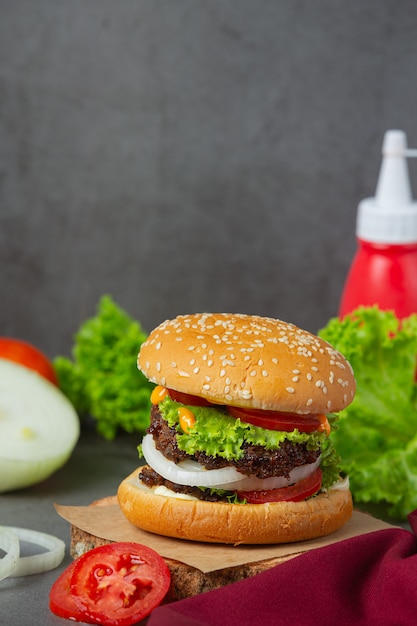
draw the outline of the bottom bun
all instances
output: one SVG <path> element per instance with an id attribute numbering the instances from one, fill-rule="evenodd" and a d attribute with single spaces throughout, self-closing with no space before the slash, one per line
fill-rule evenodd
<path id="1" fill-rule="evenodd" d="M 139 480 L 138 475 L 142 468 L 138 468 L 120 483 L 118 497 L 120 508 L 127 519 L 138 528 L 160 535 L 202 542 L 237 544 L 260 544 L 297 542 L 327 535 L 342 527 L 350 518 L 353 510 L 351 493 L 347 490 L 331 490 L 302 502 L 281 502 L 262 504 L 235 504 L 178 498 L 156 494 Z"/>

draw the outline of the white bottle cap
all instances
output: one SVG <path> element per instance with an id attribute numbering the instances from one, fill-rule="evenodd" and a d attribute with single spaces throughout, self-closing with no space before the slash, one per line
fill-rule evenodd
<path id="1" fill-rule="evenodd" d="M 388 244 L 404 244 L 417 242 L 417 202 L 413 202 L 406 156 L 415 156 L 415 150 L 407 150 L 407 141 L 405 133 L 400 130 L 390 130 L 385 133 L 382 151 L 383 157 L 377 185 L 375 197 L 364 199 L 359 203 L 356 230 L 358 238 L 370 242 Z"/>

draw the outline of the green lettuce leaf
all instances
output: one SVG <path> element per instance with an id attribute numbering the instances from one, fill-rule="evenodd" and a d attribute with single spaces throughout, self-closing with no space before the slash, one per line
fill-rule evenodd
<path id="1" fill-rule="evenodd" d="M 168 395 L 159 406 L 162 415 L 171 427 L 176 428 L 178 447 L 192 456 L 198 451 L 203 451 L 212 456 L 220 456 L 228 460 L 239 459 L 243 454 L 242 445 L 246 443 L 263 446 L 268 449 L 276 449 L 285 439 L 297 443 L 306 443 L 308 448 L 316 450 L 321 448 L 322 454 L 323 487 L 327 488 L 337 480 L 341 471 L 340 458 L 336 452 L 330 438 L 324 432 L 301 433 L 297 430 L 289 432 L 268 430 L 249 424 L 230 416 L 221 408 L 204 407 L 184 405 L 194 413 L 196 421 L 192 429 L 187 433 L 183 432 L 178 421 L 178 408 L 183 405 L 170 399 Z M 334 415 L 330 415 L 329 422 L 333 428 L 338 418 Z"/>
<path id="2" fill-rule="evenodd" d="M 390 516 L 405 518 L 417 505 L 417 389 L 416 380 L 417 330 L 417 316 L 413 315 L 400 322 L 392 311 L 382 311 L 377 307 L 360 307 L 342 320 L 333 317 L 318 334 L 343 354 L 350 362 L 353 368 L 357 384 L 356 396 L 352 404 L 339 414 L 339 429 L 331 435 L 337 451 L 341 456 L 343 470 L 349 474 L 352 493 L 356 502 L 368 502 L 388 504 Z"/>
<path id="3" fill-rule="evenodd" d="M 143 433 L 149 424 L 150 408 L 150 393 L 153 386 L 136 367 L 137 355 L 146 336 L 139 323 L 135 321 L 108 296 L 103 296 L 99 302 L 97 314 L 83 323 L 76 334 L 72 352 L 73 360 L 60 356 L 53 359 L 61 390 L 65 393 L 81 416 L 91 415 L 94 419 L 98 433 L 107 439 L 114 439 L 118 431 Z"/>

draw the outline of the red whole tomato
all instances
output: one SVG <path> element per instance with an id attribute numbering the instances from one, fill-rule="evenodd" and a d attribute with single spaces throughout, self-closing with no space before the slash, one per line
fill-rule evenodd
<path id="1" fill-rule="evenodd" d="M 322 470 L 318 467 L 312 474 L 293 485 L 286 487 L 268 490 L 250 491 L 237 491 L 239 498 L 244 499 L 251 504 L 261 504 L 269 502 L 276 502 L 289 501 L 296 502 L 301 501 L 315 494 L 320 489 L 322 481 Z"/>
<path id="2" fill-rule="evenodd" d="M 0 337 L 0 358 L 8 359 L 35 371 L 54 384 L 58 387 L 58 380 L 52 364 L 45 354 L 32 345 L 24 341 L 6 337 Z"/>
<path id="3" fill-rule="evenodd" d="M 167 390 L 171 399 L 175 401 L 186 405 L 199 406 L 212 406 L 214 405 L 204 398 L 194 395 L 170 389 Z"/>
<path id="4" fill-rule="evenodd" d="M 228 406 L 228 411 L 230 415 L 243 421 L 259 427 L 272 430 L 276 430 L 288 432 L 297 429 L 301 432 L 311 432 L 319 430 L 321 425 L 321 421 L 317 416 L 311 415 L 311 416 L 280 412 L 276 411 Z"/>
<path id="5" fill-rule="evenodd" d="M 50 593 L 50 608 L 56 615 L 88 623 L 95 623 L 107 626 L 131 626 L 147 616 L 164 598 L 170 586 L 170 572 L 165 562 L 159 554 L 151 548 L 131 542 L 118 542 L 92 549 L 76 560 L 55 582 Z"/>

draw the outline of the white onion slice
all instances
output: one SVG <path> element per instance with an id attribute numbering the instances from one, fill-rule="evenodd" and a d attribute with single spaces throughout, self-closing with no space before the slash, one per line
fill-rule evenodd
<path id="1" fill-rule="evenodd" d="M 0 549 L 5 552 L 5 556 L 0 561 L 0 581 L 10 576 L 15 569 L 19 560 L 20 550 L 19 538 L 13 533 L 3 527 L 0 527 Z"/>
<path id="2" fill-rule="evenodd" d="M 313 463 L 300 466 L 291 471 L 288 478 L 281 476 L 260 479 L 255 476 L 244 475 L 231 466 L 212 470 L 207 470 L 195 461 L 189 460 L 176 464 L 168 459 L 156 448 L 152 435 L 146 434 L 142 442 L 142 449 L 146 462 L 159 474 L 165 479 L 182 485 L 237 490 L 260 490 L 280 488 L 288 486 L 297 482 L 310 475 L 320 464 L 320 457 Z"/>
<path id="3" fill-rule="evenodd" d="M 7 526 L 0 527 L 0 539 L 4 536 L 13 537 L 13 547 L 16 541 L 18 547 L 17 558 L 15 565 L 8 575 L 14 577 L 18 577 L 46 572 L 58 566 L 63 560 L 65 553 L 65 543 L 60 539 L 54 536 L 41 532 L 33 530 Z M 47 552 L 43 552 L 28 556 L 20 556 L 20 547 L 19 540 L 27 542 L 45 548 Z"/>
<path id="4" fill-rule="evenodd" d="M 59 389 L 36 372 L 6 359 L 0 358 L 0 493 L 23 488 L 44 480 L 64 464 L 70 456 L 79 436 L 80 429 L 78 416 L 73 406 Z"/>
<path id="5" fill-rule="evenodd" d="M 165 458 L 160 451 L 156 449 L 152 435 L 146 434 L 142 441 L 142 450 L 146 461 L 155 471 L 166 479 L 179 484 L 191 486 L 197 486 L 218 487 L 222 485 L 240 481 L 243 477 L 235 468 L 229 467 L 212 470 L 206 470 L 199 464 L 190 460 L 177 464 Z"/>

